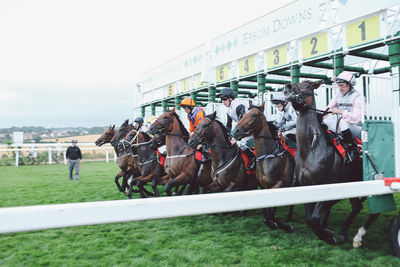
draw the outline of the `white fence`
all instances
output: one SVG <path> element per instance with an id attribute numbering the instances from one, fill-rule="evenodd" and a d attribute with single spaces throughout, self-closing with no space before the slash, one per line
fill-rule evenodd
<path id="1" fill-rule="evenodd" d="M 297 204 L 375 195 L 386 194 L 400 191 L 400 180 L 398 177 L 390 186 L 386 186 L 384 180 L 334 184 L 263 190 L 184 196 L 166 197 L 147 199 L 122 200 L 64 204 L 4 208 L 0 208 L 0 233 L 8 233 L 56 228 L 132 221 L 176 217 L 245 210 L 292 205 Z"/>
<path id="2" fill-rule="evenodd" d="M 31 143 L 29 144 L 11 145 L 12 148 L 6 148 L 9 146 L 2 144 L 0 146 L 0 152 L 15 152 L 15 166 L 18 166 L 21 155 L 20 153 L 26 152 L 31 153 L 36 153 L 40 151 L 48 151 L 48 159 L 47 164 L 53 164 L 53 154 L 58 151 L 62 152 L 64 164 L 67 164 L 66 154 L 66 150 L 71 144 L 66 143 L 58 144 L 54 143 L 42 144 L 37 144 Z M 94 143 L 80 143 L 80 149 L 82 152 L 87 151 L 105 150 L 105 160 L 108 164 L 110 155 L 111 152 L 113 155 L 113 160 L 116 161 L 117 157 L 113 147 L 106 145 L 101 147 L 97 147 Z M 84 146 L 91 146 L 89 147 L 82 147 Z M 16 147 L 23 147 L 21 148 L 14 148 Z M 62 148 L 56 148 L 60 146 Z"/>

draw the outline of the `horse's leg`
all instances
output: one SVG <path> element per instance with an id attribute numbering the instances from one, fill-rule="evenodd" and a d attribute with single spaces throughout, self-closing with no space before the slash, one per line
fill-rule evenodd
<path id="1" fill-rule="evenodd" d="M 129 189 L 127 195 L 129 199 L 132 199 L 133 186 L 135 183 L 135 182 L 133 179 L 129 185 Z"/>
<path id="2" fill-rule="evenodd" d="M 307 221 L 319 238 L 329 244 L 334 245 L 336 244 L 336 240 L 333 235 L 332 231 L 328 230 L 328 229 L 321 226 L 321 219 L 323 211 L 327 211 L 332 207 L 332 203 L 328 202 L 319 202 L 317 203 L 316 203 L 314 208 L 311 214 L 312 215 L 307 218 Z"/>
<path id="3" fill-rule="evenodd" d="M 127 182 L 129 178 L 132 174 L 133 173 L 129 170 L 127 170 L 124 176 L 123 176 L 121 188 L 123 193 L 124 192 L 125 192 L 128 186 L 128 183 Z"/>
<path id="4" fill-rule="evenodd" d="M 262 211 L 264 220 L 263 218 L 264 225 L 265 223 L 271 230 L 275 230 L 278 229 L 278 225 L 272 220 L 273 214 L 273 209 L 277 209 L 275 208 L 263 208 Z"/>
<path id="5" fill-rule="evenodd" d="M 338 241 L 340 243 L 344 243 L 348 241 L 347 231 L 354 220 L 354 218 L 358 215 L 361 210 L 363 206 L 361 200 L 358 198 L 351 198 L 350 200 L 349 198 L 352 207 L 352 211 L 351 212 L 344 222 L 342 223 L 341 230 L 339 234 Z"/>
<path id="6" fill-rule="evenodd" d="M 154 194 L 148 191 L 144 186 L 147 182 L 152 182 L 153 180 L 154 175 L 155 174 L 151 173 L 146 176 L 142 176 L 135 179 L 138 183 L 138 187 L 139 186 L 141 187 L 139 188 L 141 192 L 146 194 L 146 196 L 154 196 Z"/>
<path id="7" fill-rule="evenodd" d="M 219 192 L 219 188 L 218 184 L 214 181 L 214 182 L 206 186 L 201 189 L 200 194 L 204 194 L 211 193 Z"/>
<path id="8" fill-rule="evenodd" d="M 184 186 L 183 184 L 177 194 L 178 195 L 182 195 L 187 186 L 186 183 Z M 180 187 L 175 187 L 178 188 Z"/>
<path id="9" fill-rule="evenodd" d="M 290 205 L 292 206 L 289 206 L 289 210 L 286 220 L 285 218 L 285 222 L 289 222 L 293 221 L 293 217 L 294 205 Z"/>
<path id="10" fill-rule="evenodd" d="M 189 182 L 190 178 L 186 173 L 182 172 L 182 173 L 178 175 L 178 176 L 171 180 L 167 183 L 164 190 L 167 195 L 170 196 L 172 195 L 171 190 L 174 186 L 178 186 L 183 184 L 187 184 Z"/>
<path id="11" fill-rule="evenodd" d="M 377 218 L 379 217 L 380 213 L 375 213 L 377 214 L 371 214 L 367 220 L 367 221 L 363 226 L 359 228 L 357 234 L 354 236 L 353 241 L 353 247 L 357 248 L 362 246 L 362 239 L 363 237 L 366 233 L 366 231 Z"/>
<path id="12" fill-rule="evenodd" d="M 152 184 L 152 186 L 151 184 L 155 197 L 160 197 L 160 195 L 157 188 L 158 183 L 157 179 L 153 179 Z"/>
<path id="13" fill-rule="evenodd" d="M 115 177 L 114 180 L 117 187 L 120 192 L 124 192 L 123 191 L 119 183 L 119 178 L 123 176 L 125 173 L 125 171 L 121 170 L 120 171 Z"/>
<path id="14" fill-rule="evenodd" d="M 186 194 L 187 195 L 192 195 L 194 190 L 194 185 L 193 184 L 189 184 L 188 187 Z"/>
<path id="15" fill-rule="evenodd" d="M 279 228 L 284 230 L 285 232 L 290 233 L 294 231 L 294 227 L 289 224 L 282 223 L 279 219 L 275 217 L 275 214 L 277 209 L 276 207 L 274 208 L 270 208 L 272 209 L 271 214 L 271 221 L 275 223 L 278 227 Z"/>

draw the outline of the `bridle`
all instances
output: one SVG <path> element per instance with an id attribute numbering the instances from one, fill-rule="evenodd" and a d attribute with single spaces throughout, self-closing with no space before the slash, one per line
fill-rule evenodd
<path id="1" fill-rule="evenodd" d="M 316 94 L 313 92 L 307 92 L 301 93 L 300 89 L 298 84 L 290 84 L 290 85 L 292 89 L 290 92 L 286 88 L 283 92 L 283 93 L 288 100 L 291 98 L 295 101 L 300 105 L 301 105 L 301 110 L 300 108 L 299 112 L 304 111 L 308 109 L 314 111 L 323 115 L 323 116 L 333 112 L 328 111 L 328 107 L 326 110 L 322 110 L 316 109 L 304 102 L 306 98 L 314 96 Z M 309 84 L 307 84 L 307 87 L 309 87 Z"/>

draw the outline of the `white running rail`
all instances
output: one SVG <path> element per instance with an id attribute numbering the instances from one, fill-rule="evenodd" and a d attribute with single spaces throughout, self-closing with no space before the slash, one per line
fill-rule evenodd
<path id="1" fill-rule="evenodd" d="M 386 187 L 383 180 L 310 186 L 267 190 L 260 190 L 200 195 L 166 197 L 147 199 L 122 200 L 63 204 L 0 208 L 0 233 L 8 233 L 66 227 L 133 221 L 196 215 L 282 206 L 313 202 L 392 193 L 400 191 L 400 182 L 395 182 Z"/>

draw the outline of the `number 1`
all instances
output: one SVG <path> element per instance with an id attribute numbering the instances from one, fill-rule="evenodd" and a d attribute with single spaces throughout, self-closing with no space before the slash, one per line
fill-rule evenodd
<path id="1" fill-rule="evenodd" d="M 362 41 L 366 40 L 365 25 L 365 21 L 364 21 L 357 27 L 361 29 L 361 37 Z"/>

